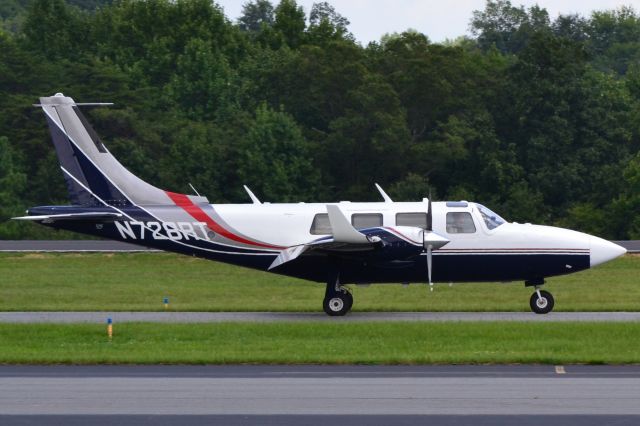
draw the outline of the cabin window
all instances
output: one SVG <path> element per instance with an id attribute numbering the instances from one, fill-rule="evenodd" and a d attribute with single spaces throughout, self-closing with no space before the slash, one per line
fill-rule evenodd
<path id="1" fill-rule="evenodd" d="M 396 213 L 396 226 L 406 226 L 417 227 L 421 228 L 426 229 L 427 223 L 427 213 Z"/>
<path id="2" fill-rule="evenodd" d="M 314 235 L 332 235 L 332 230 L 328 215 L 327 213 L 322 213 L 320 214 L 316 214 L 314 218 L 310 229 L 310 233 Z"/>
<path id="3" fill-rule="evenodd" d="M 353 226 L 358 229 L 377 227 L 382 226 L 383 222 L 383 218 L 382 214 L 377 213 L 373 214 L 368 213 L 366 214 L 353 214 L 351 220 Z"/>
<path id="4" fill-rule="evenodd" d="M 446 216 L 446 229 L 447 233 L 452 234 L 476 233 L 476 228 L 471 215 L 469 212 L 448 212 Z"/>

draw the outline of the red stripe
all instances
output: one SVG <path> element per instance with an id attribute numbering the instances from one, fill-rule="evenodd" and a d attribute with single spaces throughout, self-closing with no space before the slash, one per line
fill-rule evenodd
<path id="1" fill-rule="evenodd" d="M 206 223 L 207 227 L 216 233 L 223 236 L 228 239 L 236 241 L 244 244 L 269 248 L 280 249 L 285 248 L 283 247 L 255 242 L 236 235 L 227 230 L 217 223 L 199 207 L 192 202 L 187 195 L 165 191 L 166 193 L 176 205 L 182 208 L 196 220 Z"/>

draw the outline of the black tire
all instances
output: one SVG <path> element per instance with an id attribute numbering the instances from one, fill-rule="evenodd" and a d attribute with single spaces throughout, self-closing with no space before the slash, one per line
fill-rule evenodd
<path id="1" fill-rule="evenodd" d="M 341 292 L 334 295 L 330 297 L 326 297 L 323 301 L 323 308 L 325 313 L 330 316 L 344 316 L 349 310 L 353 302 L 351 295 L 347 292 Z"/>
<path id="2" fill-rule="evenodd" d="M 540 290 L 540 298 L 538 297 L 538 293 L 536 292 L 533 293 L 530 299 L 530 307 L 533 312 L 537 314 L 544 314 L 548 313 L 552 311 L 554 306 L 554 299 L 552 295 L 548 291 Z"/>

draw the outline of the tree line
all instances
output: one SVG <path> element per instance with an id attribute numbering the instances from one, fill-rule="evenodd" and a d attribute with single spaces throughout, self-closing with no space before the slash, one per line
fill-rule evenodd
<path id="1" fill-rule="evenodd" d="M 426 35 L 413 30 L 385 36 L 363 47 L 349 31 L 349 21 L 327 2 L 318 2 L 307 12 L 293 0 L 252 0 L 244 3 L 242 15 L 233 21 L 211 0 L 6 0 L 0 11 L 0 238 L 54 238 L 58 235 L 36 226 L 5 221 L 32 205 L 67 203 L 66 190 L 41 111 L 30 106 L 40 97 L 62 92 L 81 102 L 115 102 L 115 107 L 91 109 L 86 113 L 110 151 L 135 173 L 164 189 L 190 193 L 189 182 L 214 203 L 249 201 L 241 185 L 246 184 L 264 201 L 370 201 L 380 199 L 372 183 L 379 182 L 396 201 L 419 200 L 431 192 L 436 199 L 481 201 L 510 220 L 562 225 L 611 238 L 640 238 L 640 73 L 640 15 L 632 8 L 593 12 L 590 16 L 562 15 L 552 19 L 544 8 L 517 6 L 505 0 L 490 0 L 470 17 L 471 36 L 434 44 Z"/>

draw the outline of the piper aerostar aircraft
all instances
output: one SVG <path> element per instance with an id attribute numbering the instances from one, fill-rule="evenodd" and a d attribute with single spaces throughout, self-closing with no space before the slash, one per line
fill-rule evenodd
<path id="1" fill-rule="evenodd" d="M 204 196 L 175 193 L 154 187 L 132 174 L 113 157 L 78 108 L 83 105 L 105 105 L 75 103 L 73 99 L 58 92 L 55 96 L 39 98 L 45 115 L 73 205 L 32 207 L 25 216 L 13 219 L 34 221 L 44 225 L 300 278 L 327 284 L 322 308 L 330 316 L 344 315 L 352 308 L 353 298 L 345 284 L 463 282 L 519 281 L 535 288 L 529 305 L 536 314 L 553 310 L 554 300 L 550 292 L 539 290 L 547 277 L 577 272 L 616 258 L 626 252 L 624 248 L 595 236 L 556 227 L 509 223 L 483 205 L 466 201 L 448 202 L 395 202 L 378 186 L 384 202 L 352 202 L 277 204 L 262 203 L 246 188 L 253 202 L 249 204 L 211 204 Z"/>

